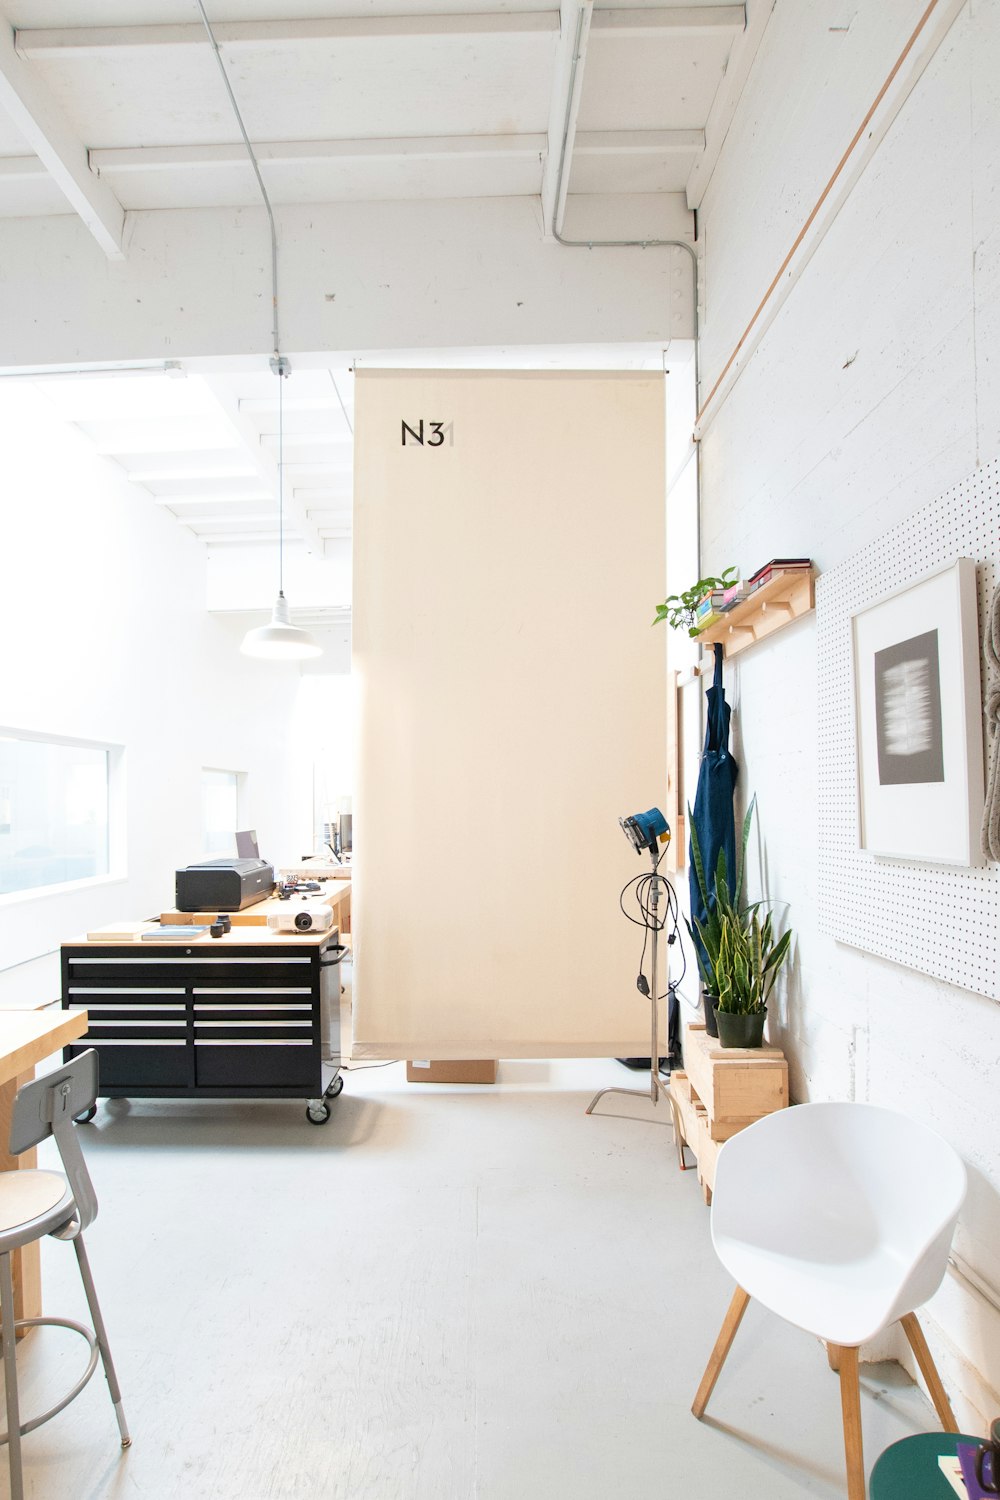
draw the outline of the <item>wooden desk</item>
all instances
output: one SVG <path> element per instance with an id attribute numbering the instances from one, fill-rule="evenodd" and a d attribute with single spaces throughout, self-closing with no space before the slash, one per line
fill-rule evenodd
<path id="1" fill-rule="evenodd" d="M 70 1013 L 59 1010 L 28 1011 L 2 1010 L 0 1014 L 0 1170 L 32 1169 L 36 1166 L 37 1157 L 34 1149 L 18 1157 L 10 1156 L 7 1151 L 13 1105 L 19 1087 L 33 1078 L 36 1064 L 87 1032 L 87 1013 Z M 12 1260 L 16 1318 L 28 1318 L 41 1316 L 40 1245 L 38 1241 L 13 1253 Z"/>
<path id="2" fill-rule="evenodd" d="M 344 931 L 350 931 L 350 901 L 351 883 L 348 878 L 326 881 L 318 892 L 302 893 L 286 902 L 275 896 L 256 902 L 241 911 L 230 913 L 233 928 L 266 927 L 268 916 L 302 903 L 303 899 L 314 904 L 327 904 L 333 908 L 338 923 Z M 183 912 L 172 910 L 160 913 L 161 925 L 186 924 L 190 925 L 211 924 L 217 914 L 213 912 Z"/>

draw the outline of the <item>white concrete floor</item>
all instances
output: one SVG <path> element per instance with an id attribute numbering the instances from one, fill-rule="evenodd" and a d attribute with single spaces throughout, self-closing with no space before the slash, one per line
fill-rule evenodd
<path id="1" fill-rule="evenodd" d="M 733 1495 L 753 1500 L 844 1495 L 838 1384 L 818 1343 L 751 1305 L 703 1424 L 691 1417 L 689 1405 L 733 1289 L 711 1252 L 708 1215 L 693 1173 L 679 1173 L 668 1126 L 625 1118 L 651 1115 L 651 1105 L 610 1097 L 593 1118 L 582 1113 L 590 1094 L 605 1083 L 642 1081 L 612 1061 L 506 1062 L 494 1089 L 407 1085 L 401 1066 L 352 1072 L 328 1126 L 311 1127 L 299 1103 L 142 1101 L 101 1105 L 83 1140 L 102 1206 L 88 1243 L 121 1378 L 135 1445 L 122 1455 L 106 1387 L 99 1375 L 67 1412 L 24 1440 L 27 1492 L 35 1500 L 273 1500 L 626 1500 Z M 936 1425 L 930 1407 L 895 1365 L 863 1373 L 863 1410 L 868 1466 L 892 1440 Z M 82 1347 L 70 1334 L 41 1329 L 19 1351 L 26 1410 L 39 1410 L 81 1364 Z M 42 1250 L 47 1310 L 84 1317 L 71 1247 L 48 1241 Z"/>

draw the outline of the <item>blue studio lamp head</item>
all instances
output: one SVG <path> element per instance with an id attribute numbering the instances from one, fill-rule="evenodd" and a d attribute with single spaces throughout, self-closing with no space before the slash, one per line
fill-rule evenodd
<path id="1" fill-rule="evenodd" d="M 647 811 L 619 819 L 620 826 L 637 853 L 641 854 L 644 850 L 653 849 L 658 839 L 665 843 L 669 841 L 670 833 L 668 823 L 660 810 L 654 807 Z"/>

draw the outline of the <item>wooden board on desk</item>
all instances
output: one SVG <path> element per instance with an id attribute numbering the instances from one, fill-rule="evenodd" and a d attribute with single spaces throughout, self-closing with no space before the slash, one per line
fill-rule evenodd
<path id="1" fill-rule="evenodd" d="M 301 904 L 303 894 L 309 903 L 326 904 L 336 909 L 349 899 L 351 887 L 349 879 L 327 883 L 319 892 L 303 893 L 287 902 L 273 896 L 245 908 L 241 911 L 230 913 L 233 928 L 242 927 L 266 927 L 269 914 L 287 910 L 290 905 Z M 181 912 L 172 910 L 160 914 L 160 925 L 210 924 L 217 918 L 218 912 Z"/>
<path id="2" fill-rule="evenodd" d="M 3 1010 L 0 1014 L 0 1085 L 31 1071 L 38 1062 L 65 1047 L 87 1031 L 88 1021 L 86 1013 L 47 1009 L 43 1010 Z"/>

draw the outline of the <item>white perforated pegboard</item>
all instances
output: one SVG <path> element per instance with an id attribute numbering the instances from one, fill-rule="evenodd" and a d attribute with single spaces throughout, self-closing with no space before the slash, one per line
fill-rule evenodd
<path id="1" fill-rule="evenodd" d="M 819 698 L 819 904 L 821 929 L 839 940 L 996 999 L 1000 999 L 1000 967 L 996 958 L 1000 933 L 1000 864 L 965 870 L 875 856 L 858 848 L 854 706 L 851 649 L 851 616 L 857 610 L 961 555 L 977 560 L 981 640 L 986 605 L 1000 578 L 1000 460 L 990 463 L 816 581 Z"/>

